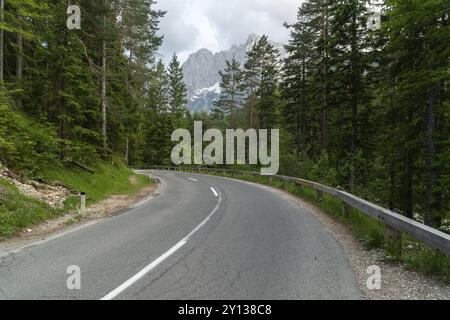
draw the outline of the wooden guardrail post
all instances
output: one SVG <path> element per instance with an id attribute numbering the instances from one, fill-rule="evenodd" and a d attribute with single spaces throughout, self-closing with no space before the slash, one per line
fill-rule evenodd
<path id="1" fill-rule="evenodd" d="M 349 215 L 351 208 L 346 202 L 342 201 L 342 216 L 347 217 Z"/>
<path id="2" fill-rule="evenodd" d="M 273 176 L 269 176 L 269 185 L 272 185 L 273 183 Z"/>
<path id="3" fill-rule="evenodd" d="M 394 229 L 387 225 L 385 225 L 385 238 L 387 246 L 387 251 L 395 256 L 401 256 L 402 252 L 402 233 L 397 230 Z"/>
<path id="4" fill-rule="evenodd" d="M 318 201 L 322 200 L 323 194 L 323 192 L 319 190 L 316 190 L 316 198 Z"/>

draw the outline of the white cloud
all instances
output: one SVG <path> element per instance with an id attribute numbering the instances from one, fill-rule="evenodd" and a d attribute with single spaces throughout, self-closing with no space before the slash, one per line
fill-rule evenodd
<path id="1" fill-rule="evenodd" d="M 301 4 L 301 0 L 173 0 L 160 0 L 156 7 L 168 12 L 161 22 L 161 32 L 165 38 L 164 43 L 160 51 L 167 61 L 175 51 L 183 62 L 190 54 L 202 48 L 207 48 L 212 51 L 224 50 L 235 44 L 244 43 L 250 33 L 266 34 L 275 42 L 286 42 L 289 38 L 289 31 L 283 27 L 283 22 L 295 22 L 298 8 Z"/>

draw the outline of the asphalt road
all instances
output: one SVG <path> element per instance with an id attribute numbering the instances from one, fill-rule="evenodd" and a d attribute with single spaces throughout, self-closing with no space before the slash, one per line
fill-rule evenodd
<path id="1" fill-rule="evenodd" d="M 360 299 L 361 295 L 352 269 L 340 245 L 318 220 L 291 200 L 268 188 L 230 179 L 200 175 L 153 171 L 154 175 L 160 178 L 162 184 L 159 196 L 123 214 L 104 219 L 98 222 L 9 254 L 0 252 L 0 299 L 289 299 Z M 77 265 L 81 273 L 81 289 L 69 290 L 67 286 L 67 267 Z"/>

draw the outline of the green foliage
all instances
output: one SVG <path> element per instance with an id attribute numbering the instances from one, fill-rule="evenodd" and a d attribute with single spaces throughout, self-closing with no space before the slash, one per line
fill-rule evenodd
<path id="1" fill-rule="evenodd" d="M 157 25 L 166 12 L 154 9 L 155 1 L 151 0 L 124 1 L 120 0 L 107 1 L 99 0 L 82 3 L 82 31 L 65 29 L 67 2 L 57 1 L 14 0 L 6 2 L 4 21 L 0 26 L 4 32 L 5 55 L 3 59 L 4 81 L 0 90 L 0 101 L 12 107 L 0 115 L 1 150 L 0 159 L 13 169 L 33 171 L 55 158 L 75 160 L 92 166 L 101 158 L 108 158 L 118 155 L 125 158 L 129 165 L 139 165 L 147 161 L 166 161 L 167 155 L 164 145 L 170 146 L 170 135 L 161 134 L 156 124 L 168 131 L 174 128 L 187 126 L 186 95 L 180 64 L 175 56 L 167 72 L 161 60 L 155 65 L 156 52 L 163 41 Z M 146 151 L 154 141 L 160 141 L 155 150 Z M 104 83 L 106 88 L 106 97 L 102 100 L 101 88 Z M 104 147 L 103 124 L 106 126 L 106 151 Z M 23 39 L 23 46 L 16 45 L 20 35 Z M 107 102 L 104 115 L 102 101 Z M 107 66 L 103 70 L 104 60 Z M 155 154 L 149 158 L 148 153 Z M 165 115 L 170 111 L 172 116 Z"/>
<path id="2" fill-rule="evenodd" d="M 286 48 L 289 55 L 285 62 L 282 87 L 283 101 L 282 116 L 285 129 L 292 135 L 292 149 L 299 162 L 312 163 L 310 178 L 335 185 L 410 217 L 417 213 L 424 216 L 426 224 L 438 227 L 449 210 L 448 152 L 449 50 L 448 41 L 442 41 L 450 38 L 448 8 L 445 1 L 387 1 L 369 6 L 367 1 L 352 1 L 307 0 L 299 9 L 297 22 L 289 26 L 292 38 Z M 369 23 L 374 12 L 381 12 L 380 29 L 372 29 Z"/>
<path id="3" fill-rule="evenodd" d="M 54 161 L 58 140 L 52 129 L 36 123 L 9 106 L 5 104 L 0 104 L 0 161 L 4 164 L 12 169 L 28 172 L 33 172 L 42 165 Z"/>
<path id="4" fill-rule="evenodd" d="M 126 194 L 138 191 L 145 185 L 149 183 L 148 177 L 144 176 L 138 176 L 137 183 L 135 184 L 130 183 L 130 179 L 133 175 L 131 171 L 126 167 L 120 159 L 116 159 L 113 166 L 109 163 L 101 162 L 97 163 L 93 168 L 95 171 L 94 175 L 82 169 L 68 165 L 55 165 L 41 168 L 38 174 L 43 177 L 47 182 L 51 183 L 57 181 L 76 193 L 82 192 L 86 192 L 88 205 L 105 199 L 114 194 Z"/>
<path id="5" fill-rule="evenodd" d="M 221 79 L 220 85 L 221 91 L 219 98 L 214 103 L 215 107 L 212 111 L 218 114 L 223 120 L 225 116 L 229 116 L 230 123 L 229 128 L 237 128 L 237 122 L 238 110 L 242 105 L 243 95 L 242 91 L 243 79 L 243 72 L 241 69 L 240 63 L 234 59 L 231 61 L 226 61 L 226 66 L 224 70 L 219 72 Z"/>
<path id="6" fill-rule="evenodd" d="M 314 181 L 316 181 L 332 186 L 336 186 L 338 182 L 337 177 L 337 172 L 332 166 L 330 162 L 328 154 L 325 152 L 323 152 L 318 160 L 313 165 L 310 170 L 309 178 Z"/>
<path id="7" fill-rule="evenodd" d="M 446 283 L 450 283 L 450 260 L 449 256 L 435 249 L 430 248 L 425 245 L 421 245 L 415 250 L 409 250 L 409 251 L 403 260 L 409 268 L 413 270 L 417 270 L 426 274 L 436 276 Z"/>
<path id="8" fill-rule="evenodd" d="M 177 117 L 182 118 L 187 112 L 186 106 L 187 102 L 186 94 L 187 90 L 184 82 L 183 73 L 180 64 L 176 55 L 174 54 L 170 63 L 168 72 L 169 74 L 169 92 L 168 90 L 170 112 Z"/>

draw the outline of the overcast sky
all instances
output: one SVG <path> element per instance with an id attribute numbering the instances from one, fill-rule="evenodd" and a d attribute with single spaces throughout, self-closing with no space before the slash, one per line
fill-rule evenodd
<path id="1" fill-rule="evenodd" d="M 165 61 L 169 60 L 174 52 L 178 54 L 181 61 L 184 62 L 190 54 L 202 48 L 206 48 L 214 52 L 227 49 L 234 44 L 240 44 L 245 42 L 249 34 L 253 33 L 260 34 L 267 34 L 275 42 L 286 42 L 289 38 L 289 31 L 282 26 L 284 22 L 292 22 L 296 21 L 297 8 L 301 5 L 301 0 L 159 0 L 155 8 L 168 11 L 160 23 L 161 32 L 164 36 L 164 43 L 160 51 Z"/>

